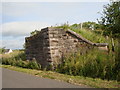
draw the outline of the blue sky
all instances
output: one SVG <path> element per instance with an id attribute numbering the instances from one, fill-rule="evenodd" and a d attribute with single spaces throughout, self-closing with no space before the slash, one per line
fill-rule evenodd
<path id="1" fill-rule="evenodd" d="M 87 21 L 92 21 L 97 22 L 96 18 L 100 18 L 101 15 L 97 12 L 102 12 L 103 8 L 103 5 L 105 5 L 109 2 L 2 2 L 2 12 L 0 11 L 1 16 L 2 14 L 2 24 L 1 22 L 2 30 L 2 38 L 0 38 L 0 39 L 2 42 L 2 47 L 5 46 L 7 47 L 5 48 L 19 49 L 23 47 L 24 42 L 24 38 L 29 35 L 30 32 L 35 30 L 35 29 L 39 30 L 42 28 L 49 26 L 53 26 L 57 24 L 59 25 L 64 23 L 68 21 L 69 23 L 70 24 L 79 23 Z"/>

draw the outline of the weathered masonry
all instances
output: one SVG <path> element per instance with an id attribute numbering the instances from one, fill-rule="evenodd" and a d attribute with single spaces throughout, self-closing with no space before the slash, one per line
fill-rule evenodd
<path id="1" fill-rule="evenodd" d="M 41 31 L 35 35 L 30 37 L 27 37 L 25 38 L 26 42 L 26 55 L 28 60 L 32 60 L 35 59 L 41 64 L 43 68 L 49 66 L 50 64 L 53 65 L 54 68 L 56 65 L 61 63 L 61 60 L 63 60 L 63 57 L 67 54 L 71 52 L 75 52 L 80 48 L 78 47 L 82 47 L 83 48 L 83 52 L 89 48 L 96 46 L 101 48 L 105 48 L 109 45 L 106 43 L 93 43 L 84 38 L 78 34 L 70 30 L 65 31 L 65 30 L 57 28 L 50 27 L 46 27 L 48 28 L 41 29 Z"/>

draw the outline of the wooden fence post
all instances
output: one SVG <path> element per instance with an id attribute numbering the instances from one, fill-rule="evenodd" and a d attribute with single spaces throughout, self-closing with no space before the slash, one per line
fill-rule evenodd
<path id="1" fill-rule="evenodd" d="M 112 51 L 114 52 L 115 51 L 114 48 L 115 44 L 114 46 L 114 41 L 112 37 Z"/>

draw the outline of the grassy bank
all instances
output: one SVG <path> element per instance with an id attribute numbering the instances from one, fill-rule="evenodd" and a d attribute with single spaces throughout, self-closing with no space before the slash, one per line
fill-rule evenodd
<path id="1" fill-rule="evenodd" d="M 58 72 L 67 74 L 71 75 L 75 75 L 87 77 L 98 78 L 110 80 L 116 80 L 120 81 L 120 62 L 119 57 L 118 57 L 120 52 L 120 48 L 118 44 L 118 40 L 116 39 L 113 40 L 114 42 L 114 48 L 112 47 L 112 39 L 111 37 L 107 37 L 103 36 L 102 31 L 99 33 L 98 34 L 96 30 L 96 32 L 91 30 L 86 30 L 82 29 L 82 30 L 76 26 L 70 25 L 72 26 L 69 26 L 65 24 L 66 25 L 56 27 L 59 28 L 64 28 L 65 30 L 70 29 L 79 34 L 85 38 L 95 43 L 108 43 L 109 46 L 108 51 L 102 51 L 97 49 L 87 50 L 88 51 L 84 54 L 81 54 L 81 51 L 85 51 L 81 46 L 81 49 L 76 53 L 72 53 L 71 55 L 67 56 L 64 58 L 64 62 L 59 66 L 57 70 Z"/>
<path id="2" fill-rule="evenodd" d="M 70 26 L 65 24 L 63 25 L 55 27 L 58 28 L 63 28 L 64 30 L 68 30 L 69 29 L 77 33 L 87 39 L 91 41 L 91 42 L 98 43 L 105 43 L 111 40 L 109 39 L 111 38 L 105 38 L 103 35 L 102 31 L 98 31 L 100 32 L 99 34 L 97 30 L 96 32 L 94 29 L 94 31 L 82 28 L 84 29 L 82 29 L 78 26 L 70 25 Z"/>
<path id="3" fill-rule="evenodd" d="M 30 61 L 26 60 L 24 51 L 15 51 L 9 54 L 6 54 L 2 55 L 2 64 L 7 65 L 11 65 L 13 66 L 12 68 L 21 67 L 20 70 L 21 72 L 23 69 L 23 73 L 24 71 L 23 67 L 28 69 L 25 69 L 25 72 L 32 73 L 34 73 L 34 71 L 38 72 L 33 75 L 38 75 L 42 73 L 39 73 L 38 70 L 43 73 L 45 74 L 43 76 L 41 77 L 46 77 L 54 79 L 62 80 L 68 82 L 72 83 L 71 82 L 79 84 L 83 84 L 94 87 L 99 87 L 106 88 L 104 87 L 110 88 L 115 87 L 119 87 L 120 75 L 120 59 L 119 61 L 120 46 L 119 48 L 116 40 L 115 43 L 115 49 L 113 52 L 111 46 L 110 37 L 108 37 L 108 41 L 107 42 L 110 42 L 109 45 L 109 51 L 103 51 L 96 49 L 91 49 L 87 51 L 85 52 L 87 53 L 82 54 L 81 51 L 83 51 L 83 50 L 82 46 L 79 52 L 79 49 L 78 52 L 69 54 L 69 55 L 64 57 L 63 62 L 63 63 L 56 68 L 55 71 L 58 72 L 58 73 L 48 71 L 41 71 L 41 65 L 36 62 L 36 60 L 34 60 Z M 96 43 L 105 43 L 107 39 L 103 36 L 102 35 L 91 32 L 92 31 L 80 30 L 74 29 L 73 31 L 77 32 L 82 35 L 84 35 L 85 38 L 88 37 L 88 39 Z M 28 72 L 32 69 L 37 69 L 35 70 Z M 11 66 L 9 67 L 6 66 L 6 67 L 11 69 Z M 61 76 L 58 75 L 63 75 L 63 79 Z M 47 75 L 44 73 L 49 73 Z M 114 82 L 115 84 L 115 85 L 113 84 Z M 53 76 L 51 75 L 54 74 Z M 21 69 L 22 67 L 22 70 Z"/>
<path id="4" fill-rule="evenodd" d="M 60 73 L 68 74 L 69 75 L 80 76 L 89 77 L 96 78 L 100 78 L 104 80 L 106 79 L 109 80 L 118 80 L 118 81 L 120 80 L 120 76 L 119 65 L 118 60 L 115 55 L 115 53 L 110 52 L 110 53 L 103 51 L 101 51 L 97 49 L 94 49 L 90 50 L 86 53 L 85 54 L 81 54 L 79 50 L 77 53 L 73 53 L 68 56 L 67 55 L 64 59 L 64 62 L 60 65 L 57 67 L 56 71 Z"/>
<path id="5" fill-rule="evenodd" d="M 95 79 L 86 77 L 78 76 L 74 76 L 63 74 L 58 73 L 50 71 L 44 71 L 31 69 L 27 69 L 13 66 L 9 65 L 2 65 L 3 68 L 8 68 L 8 69 L 17 71 L 26 73 L 34 75 L 40 77 L 53 79 L 61 81 L 64 81 L 72 84 L 79 85 L 84 85 L 96 88 L 116 88 L 120 87 L 120 82 L 115 81 L 111 80 L 112 81 L 102 80 L 97 78 Z"/>
<path id="6" fill-rule="evenodd" d="M 2 60 L 2 64 L 7 65 L 18 66 L 19 67 L 33 69 L 38 69 L 36 70 L 41 69 L 41 65 L 36 62 L 38 61 L 34 60 L 30 60 L 32 61 L 26 60 L 26 57 L 24 51 L 13 51 L 12 53 L 8 54 L 3 54 L 0 59 L 2 59 L 1 62 Z"/>

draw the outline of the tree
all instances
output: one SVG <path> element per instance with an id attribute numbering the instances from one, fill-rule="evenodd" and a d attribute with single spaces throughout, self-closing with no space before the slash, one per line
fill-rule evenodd
<path id="1" fill-rule="evenodd" d="M 117 37 L 119 37 L 120 35 L 120 1 L 116 2 L 111 1 L 110 4 L 105 5 L 103 11 L 102 18 L 101 16 L 100 20 L 97 21 L 102 25 L 102 29 L 104 30 L 104 34 L 107 35 L 113 34 L 112 35 L 112 36 Z"/>
<path id="2" fill-rule="evenodd" d="M 97 22 L 93 22 L 87 21 L 89 22 L 84 22 L 83 24 L 83 28 L 87 29 L 98 30 L 96 29 L 101 29 L 99 24 L 95 23 Z"/>

